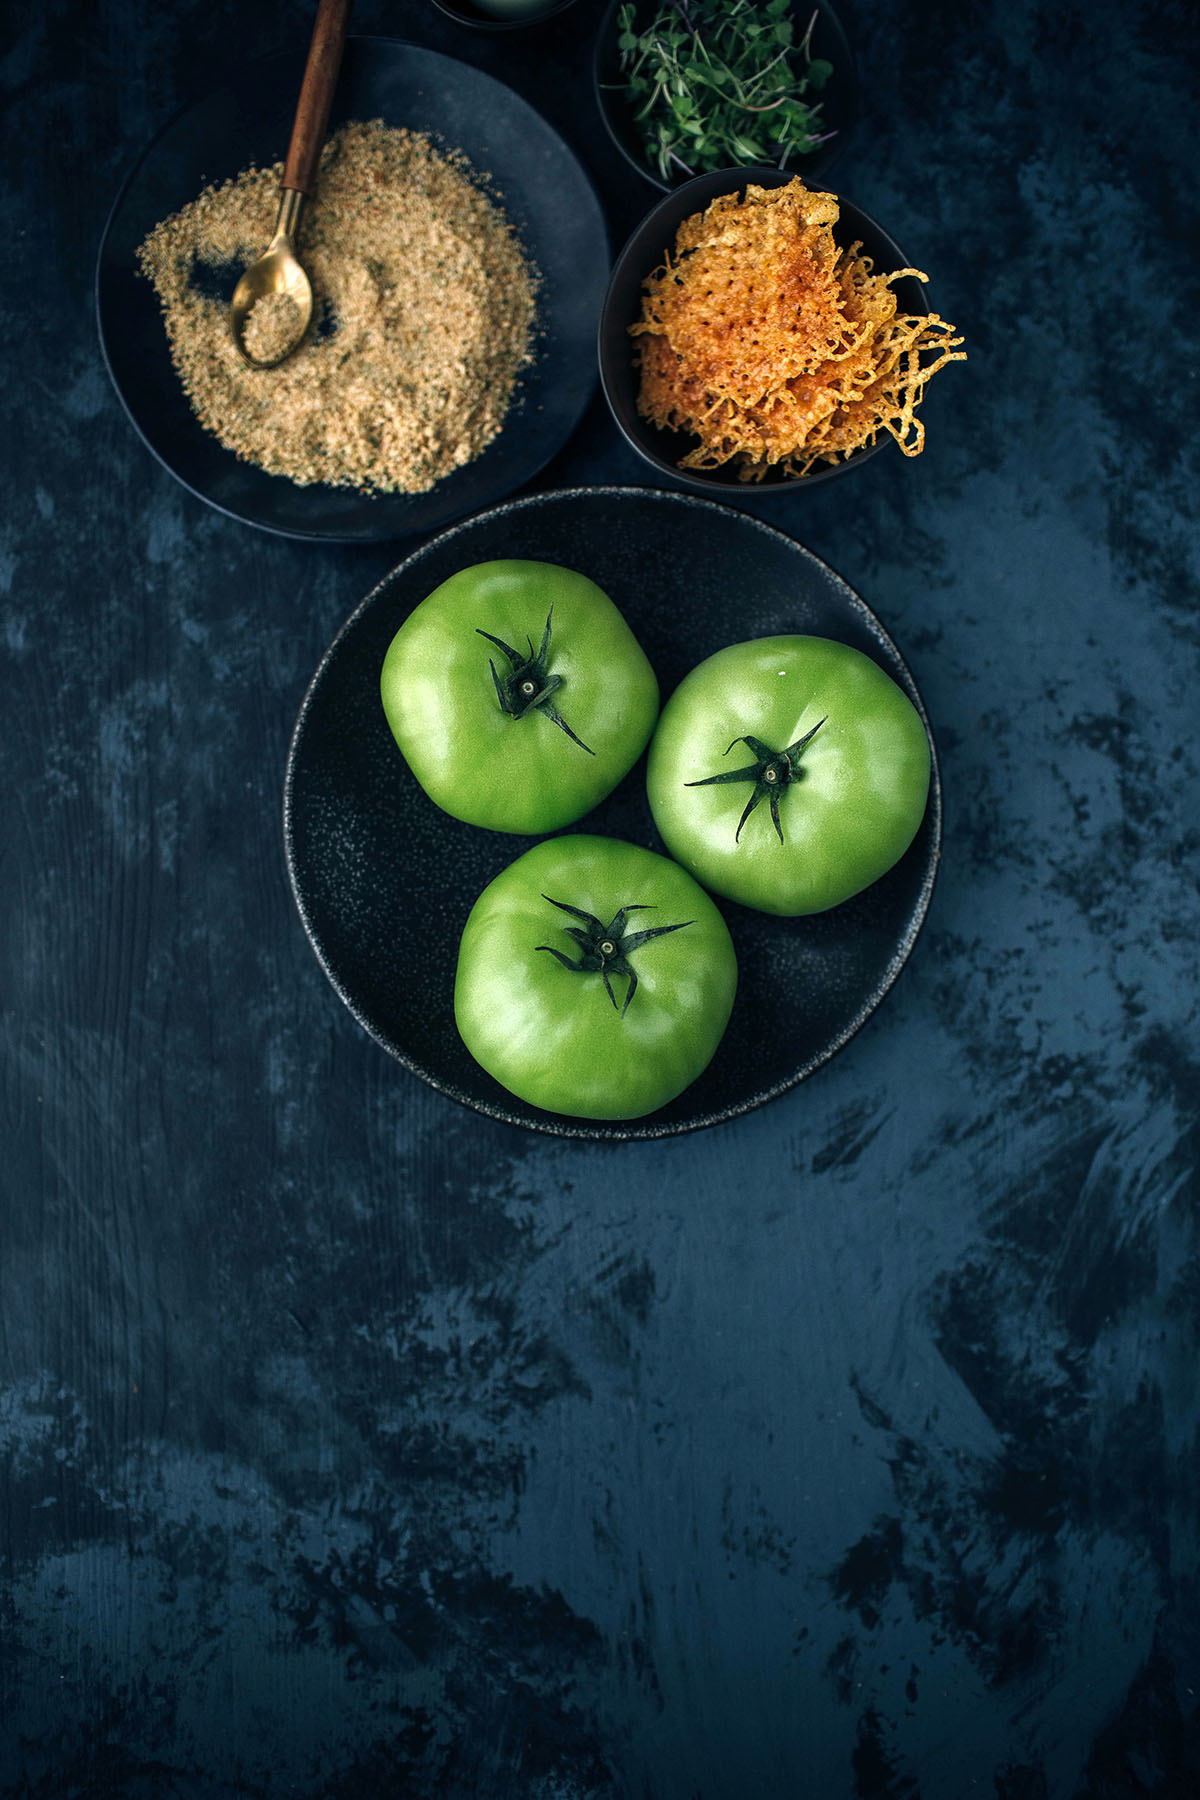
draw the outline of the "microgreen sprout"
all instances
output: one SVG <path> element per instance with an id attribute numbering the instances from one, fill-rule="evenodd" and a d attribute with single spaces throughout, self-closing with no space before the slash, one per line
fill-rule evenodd
<path id="1" fill-rule="evenodd" d="M 804 98 L 810 92 L 819 93 L 832 73 L 832 64 L 810 55 L 815 12 L 798 39 L 788 0 L 663 0 L 639 29 L 637 4 L 631 0 L 616 15 L 623 85 L 648 162 L 665 181 L 735 165 L 776 165 L 782 168 L 823 142 L 819 103 Z"/>

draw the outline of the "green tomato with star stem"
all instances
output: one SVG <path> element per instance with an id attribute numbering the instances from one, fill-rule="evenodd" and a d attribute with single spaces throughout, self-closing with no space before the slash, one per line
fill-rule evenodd
<path id="1" fill-rule="evenodd" d="M 832 639 L 796 635 L 764 638 L 724 648 L 692 670 L 668 699 L 656 730 L 647 762 L 647 791 L 653 817 L 668 851 L 711 891 L 759 911 L 790 916 L 819 913 L 845 901 L 883 876 L 908 849 L 925 815 L 932 757 L 925 723 L 907 695 L 868 655 Z"/>
<path id="2" fill-rule="evenodd" d="M 698 1078 L 715 1054 L 731 1014 L 737 982 L 736 954 L 718 906 L 679 864 L 641 846 L 588 834 L 571 834 L 541 841 L 501 872 L 478 897 L 461 936 L 453 1003 L 458 1031 L 473 1058 L 512 1094 L 548 1112 L 593 1119 L 636 1119 L 665 1105 Z"/>
<path id="3" fill-rule="evenodd" d="M 459 570 L 416 606 L 393 637 L 383 663 L 380 694 L 390 730 L 418 782 L 436 804 L 458 820 L 498 831 L 536 835 L 573 823 L 597 805 L 632 768 L 649 740 L 658 712 L 658 686 L 654 671 L 623 616 L 609 597 L 585 575 L 545 562 L 507 558 Z"/>

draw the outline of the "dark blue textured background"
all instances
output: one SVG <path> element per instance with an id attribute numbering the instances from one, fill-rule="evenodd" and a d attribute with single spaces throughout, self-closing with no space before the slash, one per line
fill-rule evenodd
<path id="1" fill-rule="evenodd" d="M 550 1140 L 464 1112 L 391 1064 L 342 1010 L 309 951 L 286 888 L 278 812 L 287 739 L 309 675 L 337 626 L 399 552 L 289 544 L 232 524 L 180 490 L 135 439 L 106 380 L 90 313 L 91 272 L 105 213 L 131 161 L 174 108 L 218 84 L 229 58 L 304 43 L 312 12 L 297 0 L 49 1 L 3 18 L 5 376 L 0 611 L 4 823 L 0 838 L 0 1162 L 3 1319 L 0 1340 L 0 1792 L 22 1796 L 440 1796 L 530 1800 L 1187 1799 L 1200 1791 L 1198 1509 L 1196 495 L 1195 10 L 1182 2 L 846 4 L 862 77 L 863 121 L 832 178 L 933 274 L 932 303 L 966 330 L 972 360 L 934 382 L 920 461 L 889 453 L 798 500 L 746 502 L 824 556 L 875 608 L 911 664 L 941 745 L 947 802 L 945 857 L 928 924 L 896 989 L 861 1034 L 811 1082 L 741 1122 L 678 1140 L 617 1148 Z M 461 34 L 431 7 L 359 0 L 356 28 L 404 35 L 477 61 L 540 105 L 590 167 L 618 244 L 652 200 L 600 135 L 586 80 L 594 1 L 520 39 Z M 538 485 L 644 480 L 598 403 Z"/>

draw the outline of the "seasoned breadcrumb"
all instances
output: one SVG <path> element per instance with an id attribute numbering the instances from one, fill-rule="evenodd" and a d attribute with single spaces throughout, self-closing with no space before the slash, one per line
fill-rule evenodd
<path id="1" fill-rule="evenodd" d="M 256 363 L 271 364 L 296 347 L 302 334 L 303 313 L 297 302 L 286 292 L 273 292 L 261 296 L 254 303 L 244 321 L 243 342 L 248 355 Z"/>
<path id="2" fill-rule="evenodd" d="M 521 370 L 533 359 L 537 277 L 502 210 L 459 155 L 439 152 L 426 136 L 374 122 L 349 123 L 331 137 L 322 157 L 317 192 L 302 225 L 299 251 L 314 291 L 314 327 L 296 353 L 273 370 L 248 368 L 232 344 L 225 299 L 214 295 L 214 271 L 236 275 L 263 251 L 273 231 L 283 166 L 250 170 L 204 193 L 151 231 L 138 256 L 162 303 L 172 358 L 199 422 L 239 458 L 302 485 L 320 482 L 366 491 L 419 493 L 478 456 L 501 430 Z"/>

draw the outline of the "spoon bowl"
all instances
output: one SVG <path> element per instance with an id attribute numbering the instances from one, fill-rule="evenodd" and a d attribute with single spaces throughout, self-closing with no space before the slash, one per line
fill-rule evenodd
<path id="1" fill-rule="evenodd" d="M 286 359 L 300 344 L 312 323 L 313 297 L 310 281 L 294 250 L 304 196 L 295 190 L 284 190 L 274 235 L 266 252 L 245 270 L 237 284 L 230 303 L 229 320 L 234 341 L 243 358 L 257 368 L 272 368 Z M 295 312 L 294 322 L 271 353 L 263 355 L 247 337 L 252 313 L 261 303 L 279 295 L 291 302 Z"/>
<path id="2" fill-rule="evenodd" d="M 345 42 L 352 0 L 320 0 L 284 170 L 275 232 L 265 253 L 242 274 L 231 299 L 228 317 L 233 340 L 242 358 L 252 366 L 263 369 L 278 366 L 298 348 L 308 332 L 314 308 L 310 281 L 295 252 L 304 203 L 314 190 Z M 247 333 L 255 310 L 274 296 L 285 296 L 298 310 L 291 327 L 273 338 L 268 330 L 262 344 L 247 343 Z"/>

